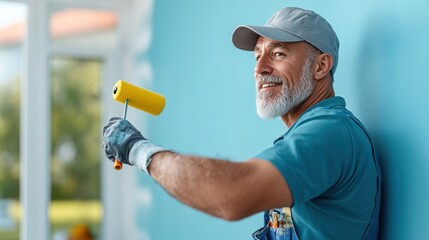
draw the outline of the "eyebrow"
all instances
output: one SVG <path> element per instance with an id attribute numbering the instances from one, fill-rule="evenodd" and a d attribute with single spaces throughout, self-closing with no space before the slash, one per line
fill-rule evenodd
<path id="1" fill-rule="evenodd" d="M 272 49 L 276 48 L 280 48 L 287 51 L 290 51 L 290 48 L 286 46 L 286 45 L 281 42 L 271 42 L 267 44 L 267 48 Z M 259 51 L 260 49 L 260 47 L 256 46 L 255 45 L 254 51 Z"/>

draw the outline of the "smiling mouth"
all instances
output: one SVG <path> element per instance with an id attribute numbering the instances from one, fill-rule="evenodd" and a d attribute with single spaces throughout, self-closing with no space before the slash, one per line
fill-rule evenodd
<path id="1" fill-rule="evenodd" d="M 281 85 L 281 83 L 264 83 L 259 85 L 259 90 L 267 89 L 270 88 L 275 87 Z"/>

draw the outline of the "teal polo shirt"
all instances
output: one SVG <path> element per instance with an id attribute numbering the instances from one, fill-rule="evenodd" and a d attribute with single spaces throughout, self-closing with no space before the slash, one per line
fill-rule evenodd
<path id="1" fill-rule="evenodd" d="M 272 163 L 283 176 L 291 191 L 293 197 L 292 216 L 294 225 L 298 236 L 301 240 L 314 239 L 345 240 L 362 239 L 374 212 L 377 189 L 377 170 L 373 153 L 373 148 L 370 138 L 357 119 L 345 107 L 345 100 L 340 97 L 333 97 L 320 102 L 305 111 L 289 129 L 285 134 L 276 140 L 272 146 L 258 154 L 256 158 L 264 159 Z"/>

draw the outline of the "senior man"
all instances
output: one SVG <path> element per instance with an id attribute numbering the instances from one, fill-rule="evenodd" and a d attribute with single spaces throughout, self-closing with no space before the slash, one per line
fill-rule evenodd
<path id="1" fill-rule="evenodd" d="M 338 61 L 339 42 L 335 32 L 327 21 L 315 12 L 298 8 L 287 7 L 276 12 L 264 26 L 240 26 L 235 29 L 232 38 L 233 44 L 240 49 L 254 51 L 256 62 L 254 73 L 256 81 L 257 98 L 256 102 L 258 115 L 263 118 L 280 117 L 288 129 L 272 146 L 244 162 L 231 162 L 227 160 L 180 154 L 162 148 L 150 142 L 128 121 L 113 117 L 103 129 L 103 140 L 106 156 L 111 160 L 118 159 L 123 163 L 136 166 L 147 173 L 175 198 L 187 205 L 214 216 L 228 220 L 238 220 L 259 212 L 264 212 L 264 225 L 252 235 L 254 239 L 377 239 L 381 184 L 381 178 L 374 145 L 367 131 L 359 120 L 345 108 L 345 100 L 334 93 L 333 80 Z"/>

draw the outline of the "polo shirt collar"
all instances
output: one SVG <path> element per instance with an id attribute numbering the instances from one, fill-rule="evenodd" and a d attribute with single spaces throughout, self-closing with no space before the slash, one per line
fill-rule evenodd
<path id="1" fill-rule="evenodd" d="M 284 137 L 299 121 L 305 114 L 313 110 L 313 109 L 321 107 L 322 108 L 328 108 L 341 107 L 345 108 L 346 104 L 344 98 L 338 96 L 334 96 L 336 97 L 333 97 L 323 100 L 312 106 L 305 111 L 303 113 L 285 133 L 273 142 L 275 143 L 280 140 L 284 138 Z"/>
<path id="2" fill-rule="evenodd" d="M 344 98 L 337 96 L 335 97 L 329 98 L 321 101 L 309 108 L 304 112 L 301 116 L 315 108 L 321 107 L 324 108 L 332 108 L 337 106 L 344 107 L 346 106 L 346 102 L 345 102 Z"/>

